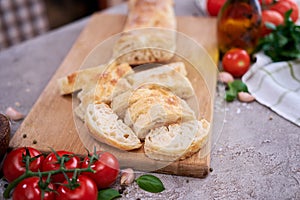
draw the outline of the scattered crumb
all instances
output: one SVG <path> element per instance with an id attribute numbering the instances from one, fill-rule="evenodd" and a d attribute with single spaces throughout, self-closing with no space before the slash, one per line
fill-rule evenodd
<path id="1" fill-rule="evenodd" d="M 269 120 L 273 120 L 273 117 L 271 116 L 269 116 Z"/>
<path id="2" fill-rule="evenodd" d="M 239 108 L 238 107 L 236 113 L 239 114 L 241 113 L 241 109 Z"/>
<path id="3" fill-rule="evenodd" d="M 19 102 L 15 102 L 15 106 L 18 107 L 22 106 L 21 105 Z"/>
<path id="4" fill-rule="evenodd" d="M 28 88 L 24 91 L 28 92 L 32 91 Z"/>
<path id="5" fill-rule="evenodd" d="M 263 141 L 262 144 L 268 143 L 272 142 L 271 141 L 267 139 Z"/>

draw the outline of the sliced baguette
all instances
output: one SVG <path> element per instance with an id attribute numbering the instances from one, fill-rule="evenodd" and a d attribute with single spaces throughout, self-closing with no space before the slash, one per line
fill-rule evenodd
<path id="1" fill-rule="evenodd" d="M 99 104 L 88 104 L 87 111 L 85 117 L 85 123 L 88 129 L 90 134 L 97 140 L 122 150 L 131 150 L 135 149 L 140 148 L 142 144 L 130 128 L 121 121 L 116 114 L 114 114 L 110 107 L 107 104 L 101 103 Z"/>
<path id="2" fill-rule="evenodd" d="M 58 84 L 61 96 L 62 95 L 70 94 L 72 93 L 82 89 L 83 90 L 88 91 L 95 86 L 101 74 L 105 69 L 106 65 L 101 65 L 96 67 L 84 69 L 77 71 L 74 72 L 66 76 L 59 79 L 58 80 Z"/>
<path id="3" fill-rule="evenodd" d="M 190 121 L 179 124 L 173 124 L 168 126 L 164 126 L 151 130 L 149 134 L 146 136 L 144 146 L 145 155 L 152 159 L 164 161 L 172 161 L 185 159 L 189 157 L 200 150 L 207 142 L 210 125 L 207 121 L 203 119 L 202 121 L 194 120 Z"/>
<path id="4" fill-rule="evenodd" d="M 113 97 L 113 96 L 118 94 L 125 89 L 122 87 L 124 86 L 122 83 L 126 84 L 127 81 L 123 79 L 122 78 L 130 74 L 134 73 L 134 72 L 131 67 L 128 63 L 123 63 L 119 64 L 115 63 L 111 63 L 105 70 L 101 75 L 101 76 L 96 85 L 93 96 L 94 97 L 94 101 L 98 103 L 104 102 L 106 103 L 110 103 Z M 121 80 L 121 85 L 120 83 Z"/>
<path id="5" fill-rule="evenodd" d="M 145 84 L 154 83 L 159 84 L 169 89 L 181 98 L 186 99 L 194 95 L 194 91 L 192 86 L 190 82 L 186 76 L 187 74 L 184 63 L 182 62 L 176 62 L 146 70 L 135 73 L 128 76 L 126 78 L 131 85 L 132 85 L 133 89 L 137 88 Z"/>
<path id="6" fill-rule="evenodd" d="M 195 114 L 191 109 L 186 102 L 174 94 L 166 88 L 156 84 L 149 84 L 142 87 L 134 91 L 130 98 L 128 102 L 129 106 L 125 114 L 124 122 L 129 126 L 133 128 L 133 130 L 140 139 L 144 139 L 145 137 L 151 129 L 167 124 L 187 121 L 195 119 Z"/>
<path id="7" fill-rule="evenodd" d="M 113 98 L 111 103 L 111 107 L 114 113 L 115 113 L 122 119 L 124 119 L 127 108 L 128 110 L 130 96 L 132 95 L 132 90 L 128 90 L 118 95 Z"/>
<path id="8" fill-rule="evenodd" d="M 127 63 L 119 64 L 113 63 L 108 65 L 106 69 L 101 73 L 98 79 L 94 84 L 94 87 L 87 91 L 82 92 L 78 93 L 78 97 L 81 101 L 79 105 L 75 108 L 74 112 L 80 119 L 84 121 L 84 116 L 88 105 L 93 102 L 100 103 L 104 102 L 105 103 L 110 104 L 114 96 L 118 95 L 123 92 L 131 89 L 131 86 L 126 79 L 122 78 L 127 75 L 133 73 L 132 69 Z"/>

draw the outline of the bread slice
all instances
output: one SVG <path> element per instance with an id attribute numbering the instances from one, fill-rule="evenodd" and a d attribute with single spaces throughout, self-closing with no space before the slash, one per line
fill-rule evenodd
<path id="1" fill-rule="evenodd" d="M 172 124 L 168 126 L 164 126 L 151 130 L 149 134 L 146 136 L 144 146 L 145 155 L 152 159 L 164 161 L 173 161 L 185 159 L 189 157 L 200 150 L 207 142 L 210 125 L 206 120 L 202 119 L 203 120 L 194 120 L 186 122 L 180 123 Z"/>
<path id="2" fill-rule="evenodd" d="M 82 93 L 78 93 L 78 98 L 79 98 L 81 102 L 80 103 L 74 110 L 75 114 L 83 121 L 84 121 L 84 114 L 85 116 L 87 106 L 92 103 L 95 102 L 95 87 L 88 92 L 83 95 L 80 94 Z M 106 93 L 107 96 L 103 96 L 102 98 L 106 100 L 102 102 L 108 103 L 109 105 L 112 100 L 114 95 L 118 95 L 123 92 L 125 91 L 129 91 L 131 90 L 131 86 L 130 85 L 127 81 L 126 79 L 120 79 L 116 85 L 115 84 L 115 88 L 112 93 Z M 125 102 L 120 102 L 123 103 Z"/>
<path id="3" fill-rule="evenodd" d="M 124 122 L 129 126 L 133 128 L 133 130 L 140 139 L 144 139 L 145 137 L 151 129 L 167 124 L 187 121 L 195 119 L 195 114 L 191 109 L 186 102 L 174 94 L 168 89 L 156 84 L 149 84 L 135 90 L 130 97 L 128 102 L 129 106 L 125 114 Z"/>
<path id="4" fill-rule="evenodd" d="M 128 90 L 118 95 L 113 98 L 111 103 L 111 107 L 114 113 L 115 113 L 122 119 L 124 119 L 126 111 L 128 108 L 129 104 L 129 100 L 132 94 L 132 90 Z"/>
<path id="5" fill-rule="evenodd" d="M 194 91 L 192 86 L 190 82 L 186 76 L 187 74 L 184 63 L 182 62 L 176 62 L 164 65 L 135 73 L 128 76 L 126 78 L 131 85 L 132 85 L 133 89 L 137 88 L 145 84 L 154 83 L 159 84 L 169 89 L 178 96 L 182 98 L 186 99 L 194 95 Z"/>
<path id="6" fill-rule="evenodd" d="M 92 137 L 99 141 L 107 144 L 122 150 L 131 150 L 135 149 L 140 148 L 142 144 L 130 128 L 121 121 L 116 114 L 114 114 L 110 107 L 107 104 L 101 103 L 99 104 L 88 104 L 87 111 L 85 117 L 85 123 Z"/>
<path id="7" fill-rule="evenodd" d="M 123 79 L 122 78 L 130 74 L 134 73 L 134 72 L 131 67 L 128 63 L 123 63 L 119 64 L 115 63 L 111 63 L 105 70 L 102 74 L 95 87 L 94 94 L 94 101 L 98 103 L 104 102 L 106 103 L 110 103 L 114 95 L 117 95 L 126 88 L 126 85 L 123 85 L 122 83 L 126 84 L 127 81 Z M 125 88 L 122 87 L 124 86 Z M 120 83 L 121 80 L 121 84 Z"/>
<path id="8" fill-rule="evenodd" d="M 88 91 L 95 86 L 101 74 L 105 69 L 106 65 L 100 65 L 100 66 L 84 69 L 76 71 L 66 76 L 59 79 L 58 78 L 58 83 L 60 94 L 63 95 L 70 94 L 77 91 L 82 89 L 83 90 Z"/>
<path id="9" fill-rule="evenodd" d="M 122 79 L 127 75 L 133 73 L 132 68 L 126 63 L 120 64 L 112 63 L 103 71 L 99 77 L 98 81 L 94 83 L 94 87 L 87 92 L 82 93 L 82 92 L 78 93 L 78 97 L 81 101 L 79 105 L 74 110 L 75 114 L 82 120 L 84 120 L 84 116 L 88 105 L 93 102 L 100 103 L 104 102 L 105 103 L 110 104 L 114 96 L 118 95 L 123 92 L 131 89 L 131 86 L 126 79 Z"/>
<path id="10" fill-rule="evenodd" d="M 116 43 L 113 50 L 113 57 L 117 59 L 120 62 L 127 62 L 133 65 L 156 62 L 164 62 L 170 60 L 173 56 L 175 49 L 176 37 L 176 33 L 169 30 L 176 30 L 176 20 L 173 7 L 174 3 L 173 0 L 129 0 L 128 6 L 129 10 L 128 16 L 123 30 L 124 32 L 120 38 Z M 163 29 L 148 30 L 142 28 L 154 28 L 161 28 Z"/>

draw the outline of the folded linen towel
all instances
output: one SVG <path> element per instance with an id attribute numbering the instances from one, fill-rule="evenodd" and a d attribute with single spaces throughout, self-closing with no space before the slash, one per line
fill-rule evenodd
<path id="1" fill-rule="evenodd" d="M 291 61 L 285 62 L 273 62 L 269 57 L 262 53 L 258 53 L 255 55 L 256 59 L 256 63 L 253 64 L 250 69 L 242 78 L 242 80 L 248 87 L 249 92 L 255 97 L 257 101 L 266 106 L 271 108 L 274 111 L 283 117 L 299 126 L 300 126 L 300 60 Z"/>

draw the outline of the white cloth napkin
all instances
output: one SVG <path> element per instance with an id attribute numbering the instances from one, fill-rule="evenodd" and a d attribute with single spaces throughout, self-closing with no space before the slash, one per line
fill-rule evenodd
<path id="1" fill-rule="evenodd" d="M 248 72 L 242 77 L 242 81 L 247 85 L 249 91 L 256 99 L 260 103 L 269 107 L 274 111 L 283 117 L 299 126 L 300 126 L 300 60 L 284 62 L 273 62 L 269 57 L 262 53 L 259 53 L 255 55 L 256 57 L 256 63 L 253 64 Z"/>

